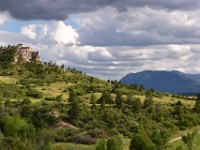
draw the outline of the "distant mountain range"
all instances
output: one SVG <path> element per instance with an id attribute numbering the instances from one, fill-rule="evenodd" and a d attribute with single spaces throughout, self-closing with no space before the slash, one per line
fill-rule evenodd
<path id="1" fill-rule="evenodd" d="M 139 85 L 143 84 L 145 85 L 145 89 L 153 88 L 155 90 L 161 92 L 173 93 L 191 95 L 195 95 L 198 93 L 200 93 L 200 74 L 188 74 L 177 71 L 154 71 L 146 70 L 148 71 L 144 71 L 136 73 L 131 73 L 122 78 L 120 81 L 129 85 L 135 83 Z"/>

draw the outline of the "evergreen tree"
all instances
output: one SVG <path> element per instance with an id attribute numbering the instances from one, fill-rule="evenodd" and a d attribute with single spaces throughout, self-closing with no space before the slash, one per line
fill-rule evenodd
<path id="1" fill-rule="evenodd" d="M 80 112 L 80 102 L 79 98 L 76 93 L 77 92 L 73 91 L 69 93 L 71 94 L 70 95 L 69 99 L 70 101 L 68 114 L 71 120 L 73 121 L 77 121 L 79 120 Z"/>
<path id="2" fill-rule="evenodd" d="M 106 104 L 110 104 L 110 107 L 112 103 L 113 104 L 114 103 L 111 97 L 111 93 L 108 91 L 104 91 L 101 97 L 98 101 L 98 102 L 101 106 L 102 109 L 106 107 L 105 106 Z"/>
<path id="3" fill-rule="evenodd" d="M 131 94 L 129 94 L 126 101 L 127 106 L 133 113 L 137 113 L 141 110 L 142 104 L 141 100 L 138 98 L 133 97 L 133 95 Z"/>
<path id="4" fill-rule="evenodd" d="M 131 141 L 130 148 L 130 150 L 154 150 L 156 149 L 154 144 L 152 142 L 150 138 L 144 133 L 142 134 L 138 134 L 134 135 Z"/>
<path id="5" fill-rule="evenodd" d="M 94 110 L 96 106 L 95 101 L 95 96 L 93 92 L 91 95 L 91 98 L 90 103 L 92 104 L 91 109 Z"/>
<path id="6" fill-rule="evenodd" d="M 123 97 L 122 93 L 118 92 L 115 99 L 116 107 L 120 109 L 122 106 L 122 102 L 123 100 L 122 95 Z"/>
<path id="7" fill-rule="evenodd" d="M 62 99 L 63 95 L 61 94 L 62 95 L 59 95 L 54 99 L 58 102 L 62 102 Z"/>
<path id="8" fill-rule="evenodd" d="M 139 113 L 142 107 L 142 103 L 140 99 L 141 98 L 133 98 L 133 99 L 130 106 L 131 106 L 131 109 L 133 113 Z"/>
<path id="9" fill-rule="evenodd" d="M 146 108 L 148 107 L 150 112 L 151 111 L 153 110 L 153 106 L 154 102 L 153 104 L 153 98 L 152 94 L 150 90 L 149 90 L 147 91 L 146 91 L 145 95 L 146 97 L 144 103 L 143 102 L 143 107 Z"/>
<path id="10" fill-rule="evenodd" d="M 143 83 L 142 85 L 139 86 L 139 90 L 142 91 L 146 88 L 145 87 Z"/>
<path id="11" fill-rule="evenodd" d="M 170 135 L 171 136 L 169 132 L 167 130 L 161 129 L 154 129 L 152 132 L 152 133 L 150 137 L 152 141 L 156 146 L 157 150 L 163 150 L 169 140 Z"/>
<path id="12" fill-rule="evenodd" d="M 194 108 L 194 111 L 198 113 L 200 113 L 200 94 L 198 94 Z"/>
<path id="13" fill-rule="evenodd" d="M 121 136 L 115 136 L 110 138 L 109 138 L 107 142 L 107 150 L 123 150 L 123 142 L 121 138 L 119 137 Z"/>
<path id="14" fill-rule="evenodd" d="M 96 150 L 106 150 L 106 140 L 105 139 L 101 139 L 97 144 L 96 146 Z"/>
<path id="15" fill-rule="evenodd" d="M 194 146 L 193 142 L 196 135 L 197 135 L 198 131 L 195 131 L 191 133 L 188 132 L 187 135 L 183 135 L 182 137 L 182 141 L 187 145 L 188 149 L 189 150 L 194 150 Z"/>
<path id="16" fill-rule="evenodd" d="M 65 68 L 64 64 L 63 63 L 60 67 L 60 69 L 64 70 Z"/>

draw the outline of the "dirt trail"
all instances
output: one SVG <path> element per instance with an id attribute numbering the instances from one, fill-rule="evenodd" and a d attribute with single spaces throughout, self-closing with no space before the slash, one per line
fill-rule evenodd
<path id="1" fill-rule="evenodd" d="M 182 136 L 178 136 L 180 137 L 177 137 L 169 141 L 168 143 L 172 143 L 182 139 Z"/>
<path id="2" fill-rule="evenodd" d="M 172 143 L 182 139 L 182 136 L 177 136 L 179 137 L 176 137 L 169 141 L 168 143 Z M 197 130 L 197 132 L 200 132 L 200 130 Z"/>
<path id="3" fill-rule="evenodd" d="M 61 122 L 61 126 L 64 128 L 65 127 L 69 127 L 75 129 L 79 129 L 79 128 L 69 123 L 65 122 Z"/>

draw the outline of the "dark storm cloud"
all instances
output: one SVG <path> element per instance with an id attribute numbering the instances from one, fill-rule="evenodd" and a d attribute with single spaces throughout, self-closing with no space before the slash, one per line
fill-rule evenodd
<path id="1" fill-rule="evenodd" d="M 62 20 L 66 19 L 69 15 L 78 13 L 83 12 L 87 12 L 98 9 L 100 7 L 107 6 L 115 2 L 115 0 L 35 0 L 31 1 L 23 0 L 1 0 L 0 3 L 0 10 L 3 11 L 8 11 L 11 15 L 13 17 L 17 19 L 27 20 L 32 19 L 43 19 L 50 20 L 48 19 Z"/>
<path id="2" fill-rule="evenodd" d="M 200 2 L 197 0 L 189 0 L 191 1 L 185 0 L 168 1 L 162 0 L 126 0 L 122 1 L 118 0 L 118 2 L 113 5 L 117 8 L 119 9 L 117 10 L 122 10 L 122 11 L 126 10 L 126 8 L 131 6 L 132 7 L 141 7 L 146 6 L 154 8 L 164 8 L 170 10 L 184 10 L 197 9 L 200 4 Z"/>
<path id="3" fill-rule="evenodd" d="M 8 11 L 11 15 L 13 17 L 17 19 L 24 20 L 39 19 L 43 19 L 50 20 L 48 19 L 62 20 L 66 19 L 69 15 L 78 13 L 94 11 L 102 7 L 109 6 L 117 8 L 120 11 L 124 11 L 129 7 L 141 7 L 146 6 L 154 8 L 163 8 L 171 10 L 176 9 L 193 9 L 198 8 L 200 2 L 196 0 L 189 0 L 191 1 L 185 0 L 168 1 L 158 0 L 31 0 L 33 1 L 27 0 L 1 0 L 0 3 L 0 10 L 3 11 Z"/>

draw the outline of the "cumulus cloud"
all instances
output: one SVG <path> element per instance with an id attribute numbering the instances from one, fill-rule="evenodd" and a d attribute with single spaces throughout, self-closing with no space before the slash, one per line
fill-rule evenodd
<path id="1" fill-rule="evenodd" d="M 106 49 L 102 50 L 98 50 L 91 52 L 88 53 L 88 57 L 87 58 L 92 61 L 94 60 L 95 61 L 109 61 L 114 58 L 112 56 Z"/>
<path id="2" fill-rule="evenodd" d="M 4 23 L 10 18 L 8 13 L 4 12 L 0 12 L 0 25 Z"/>
<path id="3" fill-rule="evenodd" d="M 31 43 L 33 42 L 34 44 L 34 41 L 29 38 L 26 38 L 28 37 L 20 34 L 17 34 L 12 32 L 4 31 L 0 31 L 0 37 L 1 45 L 6 45 L 11 44 L 15 45 L 17 43 L 21 43 L 23 41 L 25 43 Z"/>
<path id="4" fill-rule="evenodd" d="M 32 24 L 32 25 L 25 26 L 21 28 L 21 33 L 26 36 L 32 39 L 35 39 L 37 34 L 36 31 L 36 25 Z"/>
<path id="5" fill-rule="evenodd" d="M 0 41 L 4 41 L 4 43 L 15 44 L 23 42 L 25 45 L 33 47 L 33 49 L 40 51 L 41 55 L 43 61 L 49 61 L 51 60 L 60 64 L 64 63 L 66 67 L 73 67 L 79 69 L 92 75 L 107 79 L 110 78 L 115 79 L 119 79 L 126 74 L 130 72 L 134 72 L 148 69 L 149 70 L 178 70 L 192 73 L 196 73 L 200 71 L 198 66 L 193 64 L 200 63 L 198 56 L 200 52 L 200 44 L 186 44 L 182 45 L 176 44 L 166 44 L 146 46 L 134 46 L 130 45 L 126 46 L 119 45 L 113 46 L 103 46 L 81 45 L 77 44 L 80 42 L 78 37 L 81 33 L 77 31 L 72 27 L 68 25 L 63 22 L 58 21 L 54 21 L 49 24 L 35 24 L 34 29 L 36 35 L 34 39 L 22 34 L 18 34 L 10 32 L 0 31 Z M 57 32 L 62 37 L 67 38 L 65 40 L 56 38 Z M 22 29 L 31 26 L 29 25 L 22 27 Z M 63 34 L 60 33 L 62 27 Z"/>
<path id="6" fill-rule="evenodd" d="M 1 31 L 0 34 L 0 41 L 4 41 L 4 43 L 16 44 L 22 42 L 26 45 L 33 47 L 34 50 L 39 50 L 41 54 L 43 61 L 49 61 L 51 60 L 60 64 L 65 64 L 66 67 L 73 67 L 81 70 L 91 75 L 100 77 L 106 79 L 110 78 L 113 79 L 119 79 L 126 74 L 130 72 L 134 72 L 148 69 L 149 70 L 178 70 L 186 72 L 194 73 L 198 73 L 200 70 L 196 64 L 200 63 L 199 59 L 198 59 L 200 51 L 200 44 L 188 44 L 184 45 L 174 44 L 159 45 L 147 46 L 108 46 L 102 47 L 85 45 L 71 44 L 60 42 L 53 40 L 51 33 L 56 32 L 57 28 L 57 22 L 53 22 L 52 24 L 40 24 L 36 26 L 37 35 L 35 39 L 32 39 L 22 34 L 17 34 L 9 32 Z M 56 28 L 51 28 L 52 26 L 56 26 Z M 7 37 L 6 39 L 3 37 Z"/>
<path id="7" fill-rule="evenodd" d="M 75 44 L 77 43 L 77 39 L 79 35 L 78 34 L 76 30 L 77 29 L 72 28 L 70 25 L 66 25 L 64 22 L 60 21 L 59 21 L 54 24 L 54 25 L 51 29 L 50 33 L 50 37 L 55 41 L 60 44 Z"/>
<path id="8" fill-rule="evenodd" d="M 80 27 L 80 35 L 79 39 L 83 45 L 104 46 L 114 46 L 118 45 L 125 46 L 142 46 L 168 44 L 196 44 L 200 43 L 200 31 L 199 33 L 200 27 L 198 23 L 200 20 L 198 16 L 200 15 L 200 11 L 191 12 L 177 11 L 170 12 L 166 10 L 156 10 L 148 7 L 136 8 L 130 8 L 125 12 L 118 12 L 115 8 L 107 7 L 107 8 L 99 10 L 94 13 L 88 13 L 80 14 L 80 17 L 76 20 Z"/>
<path id="9" fill-rule="evenodd" d="M 40 51 L 42 59 L 47 62 L 51 60 L 60 64 L 64 63 L 66 67 L 74 67 L 95 76 L 106 78 L 119 79 L 126 74 L 130 72 L 135 72 L 143 70 L 177 70 L 192 73 L 199 73 L 200 69 L 196 64 L 200 63 L 199 57 L 200 51 L 200 17 L 199 1 L 195 0 L 188 1 L 184 0 L 170 1 L 164 1 L 156 0 L 152 1 L 146 0 L 110 0 L 78 0 L 74 1 L 70 0 L 36 0 L 28 2 L 24 0 L 15 0 L 15 5 L 12 0 L 2 0 L 0 3 L 0 10 L 8 12 L 0 15 L 0 24 L 3 24 L 7 19 L 8 13 L 13 17 L 20 20 L 29 20 L 33 19 L 50 20 L 39 23 L 29 23 L 23 26 L 20 33 L 14 33 L 7 31 L 0 31 L 0 44 L 12 44 L 23 43 L 28 46 Z M 67 24 L 68 20 L 64 20 L 71 15 L 76 16 L 71 18 L 77 24 L 76 28 L 72 25 Z"/>
<path id="10" fill-rule="evenodd" d="M 68 25 L 67 25 L 62 21 L 54 21 L 54 22 L 47 24 L 32 24 L 26 25 L 21 28 L 21 34 L 26 36 L 31 39 L 37 39 L 40 44 L 42 42 L 51 44 L 53 43 L 56 44 L 68 44 L 70 45 L 77 44 L 77 39 L 79 35 L 76 30 L 72 26 Z"/>

